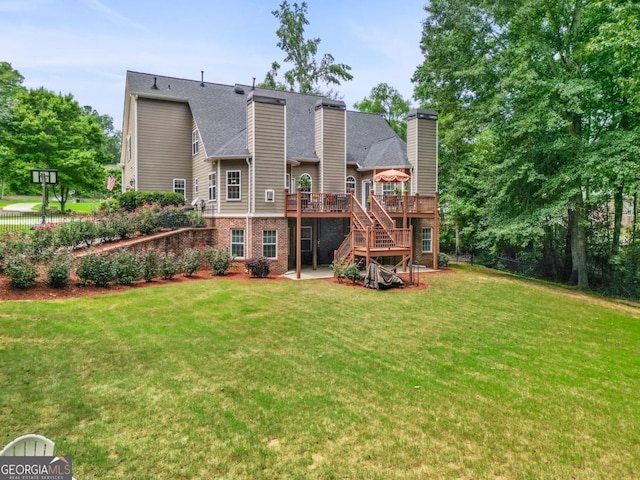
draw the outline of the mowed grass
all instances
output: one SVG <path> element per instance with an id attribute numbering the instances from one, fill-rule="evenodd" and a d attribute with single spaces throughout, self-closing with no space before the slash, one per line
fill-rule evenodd
<path id="1" fill-rule="evenodd" d="M 56 453 L 73 456 L 76 479 L 307 479 L 544 478 L 563 479 L 637 478 L 640 467 L 640 309 L 475 268 L 456 268 L 453 273 L 425 274 L 428 290 L 374 291 L 319 281 L 197 281 L 74 300 L 42 302 L 0 302 L 0 412 L 3 420 L 0 445 L 28 431 L 41 433 L 56 441 Z"/>

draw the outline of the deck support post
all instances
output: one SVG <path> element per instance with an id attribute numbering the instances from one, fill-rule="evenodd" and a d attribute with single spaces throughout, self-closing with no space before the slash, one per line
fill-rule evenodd
<path id="1" fill-rule="evenodd" d="M 302 214 L 302 203 L 301 190 L 299 186 L 296 193 L 297 194 L 296 203 L 297 201 L 296 210 L 297 213 L 296 218 L 296 279 L 301 279 L 301 264 L 302 260 L 301 249 L 301 234 L 302 230 L 301 226 Z"/>

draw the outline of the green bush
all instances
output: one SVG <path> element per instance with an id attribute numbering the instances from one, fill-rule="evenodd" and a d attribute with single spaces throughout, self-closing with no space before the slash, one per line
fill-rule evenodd
<path id="1" fill-rule="evenodd" d="M 181 268 L 181 264 L 180 260 L 176 254 L 172 252 L 168 252 L 160 255 L 160 274 L 163 280 L 169 280 L 173 278 L 173 276 L 179 272 Z"/>
<path id="2" fill-rule="evenodd" d="M 439 252 L 438 255 L 438 267 L 441 268 L 447 268 L 449 264 L 449 257 L 446 253 Z"/>
<path id="3" fill-rule="evenodd" d="M 351 263 L 345 267 L 343 271 L 343 276 L 348 279 L 352 281 L 353 284 L 356 284 L 357 281 L 361 281 L 364 277 L 356 265 Z"/>
<path id="4" fill-rule="evenodd" d="M 245 265 L 250 272 L 253 277 L 264 278 L 268 276 L 270 272 L 270 261 L 266 257 L 262 256 L 259 256 L 252 258 L 245 261 Z"/>
<path id="5" fill-rule="evenodd" d="M 114 279 L 114 274 L 113 261 L 109 255 L 102 253 L 89 253 L 81 257 L 76 273 L 81 280 L 85 283 L 90 282 L 97 286 L 104 287 L 108 286 Z"/>
<path id="6" fill-rule="evenodd" d="M 98 229 L 96 224 L 93 220 L 77 219 L 58 224 L 55 229 L 55 245 L 58 247 L 71 247 L 75 249 L 81 246 L 91 246 L 98 237 Z"/>
<path id="7" fill-rule="evenodd" d="M 123 249 L 117 252 L 112 258 L 113 266 L 114 281 L 119 284 L 124 285 L 131 285 L 133 281 L 140 279 L 142 275 L 142 261 L 141 257 Z"/>
<path id="8" fill-rule="evenodd" d="M 74 257 L 68 250 L 63 250 L 55 253 L 48 262 L 46 268 L 47 283 L 54 288 L 64 288 L 70 283 L 70 274 Z"/>
<path id="9" fill-rule="evenodd" d="M 203 252 L 204 257 L 211 267 L 211 274 L 216 276 L 225 275 L 231 266 L 234 259 L 226 248 L 222 248 L 206 247 Z"/>
<path id="10" fill-rule="evenodd" d="M 137 231 L 142 235 L 150 235 L 157 232 L 160 228 L 159 213 L 161 208 L 157 205 L 144 205 L 131 214 Z"/>
<path id="11" fill-rule="evenodd" d="M 184 276 L 189 277 L 191 276 L 200 268 L 202 259 L 202 250 L 198 248 L 189 248 L 184 251 L 183 255 L 182 264 Z"/>
<path id="12" fill-rule="evenodd" d="M 117 198 L 122 209 L 129 211 L 133 211 L 141 207 L 146 204 L 158 204 L 163 207 L 172 205 L 173 206 L 179 207 L 184 205 L 184 198 L 181 194 L 173 192 L 152 192 L 130 191 L 124 193 Z"/>
<path id="13" fill-rule="evenodd" d="M 344 265 L 338 262 L 334 261 L 331 263 L 331 267 L 333 275 L 340 282 L 341 280 L 344 276 Z"/>
<path id="14" fill-rule="evenodd" d="M 24 254 L 28 253 L 30 242 L 29 235 L 24 233 L 22 234 L 11 233 L 9 234 L 4 234 L 0 240 L 0 271 L 2 271 L 4 267 L 4 260 L 16 254 Z"/>
<path id="15" fill-rule="evenodd" d="M 144 253 L 143 258 L 143 269 L 142 273 L 143 277 L 147 282 L 151 282 L 156 276 L 157 278 L 160 267 L 160 263 L 161 259 L 160 253 L 157 249 L 150 248 Z"/>
<path id="16" fill-rule="evenodd" d="M 183 210 L 174 206 L 168 206 L 159 211 L 158 218 L 160 228 L 178 229 L 190 226 L 191 224 L 188 214 Z"/>
<path id="17" fill-rule="evenodd" d="M 55 233 L 56 225 L 51 223 L 46 223 L 48 224 L 35 226 L 31 232 L 30 239 L 30 248 L 35 258 L 41 259 L 47 256 L 48 252 L 55 248 Z"/>
<path id="18" fill-rule="evenodd" d="M 15 254 L 4 259 L 4 272 L 9 278 L 11 284 L 14 288 L 25 289 L 32 287 L 36 284 L 36 280 L 38 276 L 38 270 L 32 259 L 24 254 Z"/>
<path id="19" fill-rule="evenodd" d="M 191 226 L 198 227 L 202 227 L 206 226 L 206 222 L 202 213 L 203 212 L 192 210 L 187 213 L 188 215 L 189 221 Z"/>
<path id="20" fill-rule="evenodd" d="M 99 223 L 102 233 L 101 237 L 106 240 L 123 240 L 133 236 L 137 230 L 137 226 L 134 221 L 131 215 L 126 212 L 113 212 L 115 213 L 110 213 L 100 218 Z"/>
<path id="21" fill-rule="evenodd" d="M 97 210 L 102 215 L 106 215 L 111 213 L 115 213 L 121 211 L 120 203 L 117 198 L 110 198 L 100 203 Z"/>

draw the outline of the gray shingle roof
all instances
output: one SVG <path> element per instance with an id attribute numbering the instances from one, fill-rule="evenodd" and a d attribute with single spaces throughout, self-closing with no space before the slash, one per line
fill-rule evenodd
<path id="1" fill-rule="evenodd" d="M 209 157 L 247 156 L 246 106 L 251 87 L 240 85 L 232 86 L 128 71 L 127 76 L 127 93 L 186 102 L 190 107 L 206 152 Z M 398 138 L 383 118 L 378 115 L 347 111 L 347 162 L 355 163 L 364 168 L 409 166 L 406 154 L 406 144 Z M 318 159 L 315 150 L 315 104 L 323 97 L 274 90 L 256 89 L 256 93 L 285 99 L 287 107 L 287 159 Z"/>

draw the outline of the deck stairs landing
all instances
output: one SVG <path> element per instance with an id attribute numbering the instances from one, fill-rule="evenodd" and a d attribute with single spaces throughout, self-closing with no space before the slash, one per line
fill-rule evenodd
<path id="1" fill-rule="evenodd" d="M 364 258 L 366 266 L 377 257 L 401 256 L 403 265 L 411 261 L 412 251 L 412 228 L 396 228 L 395 222 L 376 198 L 372 195 L 369 212 L 354 198 L 352 199 L 351 220 L 352 229 L 338 249 L 334 253 L 334 261 L 343 265 L 356 262 L 356 257 Z"/>

